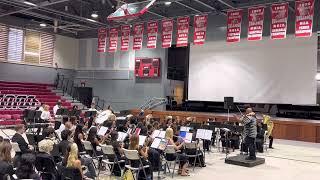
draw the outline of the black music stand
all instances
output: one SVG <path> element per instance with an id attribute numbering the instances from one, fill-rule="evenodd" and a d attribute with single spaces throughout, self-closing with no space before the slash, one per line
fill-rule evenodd
<path id="1" fill-rule="evenodd" d="M 127 120 L 116 120 L 116 127 L 124 126 L 126 124 Z"/>
<path id="2" fill-rule="evenodd" d="M 67 116 L 69 116 L 69 110 L 64 108 L 61 108 L 57 110 L 56 115 Z"/>
<path id="3" fill-rule="evenodd" d="M 86 119 L 87 118 L 95 116 L 97 113 L 97 111 L 86 111 L 85 114 Z"/>
<path id="4" fill-rule="evenodd" d="M 69 112 L 70 117 L 71 116 L 75 116 L 79 117 L 81 113 L 81 110 L 73 110 Z"/>

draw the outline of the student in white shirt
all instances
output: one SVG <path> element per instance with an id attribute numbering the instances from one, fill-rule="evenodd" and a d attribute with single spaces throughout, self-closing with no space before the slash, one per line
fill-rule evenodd
<path id="1" fill-rule="evenodd" d="M 96 107 L 95 109 L 95 104 L 93 103 L 92 102 L 91 107 L 88 111 L 97 111 Z"/>
<path id="2" fill-rule="evenodd" d="M 56 104 L 53 108 L 53 112 L 54 116 L 56 116 L 57 110 L 61 108 L 61 100 L 58 100 L 58 102 Z"/>
<path id="3" fill-rule="evenodd" d="M 43 120 L 47 121 L 51 119 L 51 117 L 49 109 L 49 105 L 45 105 L 44 107 L 44 111 L 42 111 L 40 118 Z"/>

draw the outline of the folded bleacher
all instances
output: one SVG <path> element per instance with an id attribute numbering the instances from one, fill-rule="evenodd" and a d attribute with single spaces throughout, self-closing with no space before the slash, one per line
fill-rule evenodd
<path id="1" fill-rule="evenodd" d="M 61 100 L 62 106 L 66 108 L 71 109 L 71 103 L 67 101 L 52 91 L 54 85 L 48 84 L 33 83 L 21 82 L 14 82 L 0 81 L 0 125 L 13 125 L 22 123 L 23 115 L 24 108 L 16 107 L 12 107 L 10 104 L 15 101 L 16 101 L 14 97 L 9 99 L 5 96 L 12 95 L 20 96 L 23 95 L 30 96 L 34 96 L 36 100 L 40 103 L 44 103 L 50 105 L 51 114 L 54 106 L 58 100 Z M 35 106 L 27 107 L 30 108 L 36 108 Z"/>

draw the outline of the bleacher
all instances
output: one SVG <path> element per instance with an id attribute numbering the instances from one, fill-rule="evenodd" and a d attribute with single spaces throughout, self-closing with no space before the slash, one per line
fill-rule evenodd
<path id="1" fill-rule="evenodd" d="M 58 100 L 61 100 L 62 106 L 68 109 L 72 108 L 71 102 L 68 102 L 59 95 L 52 91 L 54 87 L 52 84 L 29 83 L 27 82 L 14 82 L 0 81 L 0 125 L 11 125 L 18 124 L 22 123 L 22 117 L 24 108 L 34 108 L 41 103 L 49 104 L 51 113 L 54 106 Z M 24 98 L 23 102 L 28 102 L 28 106 L 22 105 L 18 105 L 19 99 L 23 99 Z M 21 98 L 14 98 L 14 96 L 18 96 Z"/>

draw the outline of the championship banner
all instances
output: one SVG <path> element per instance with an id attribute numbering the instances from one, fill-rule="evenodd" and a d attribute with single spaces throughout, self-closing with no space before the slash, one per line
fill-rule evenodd
<path id="1" fill-rule="evenodd" d="M 314 0 L 300 0 L 295 2 L 295 12 L 296 16 L 295 27 L 295 36 L 298 37 L 310 37 L 312 34 L 313 21 L 314 9 Z"/>
<path id="2" fill-rule="evenodd" d="M 272 19 L 271 26 L 271 39 L 285 39 L 286 37 L 287 28 L 288 10 L 288 3 L 283 3 L 279 4 L 272 4 L 271 7 L 271 15 Z"/>
<path id="3" fill-rule="evenodd" d="M 234 10 L 232 11 L 228 11 L 227 14 L 227 42 L 240 42 L 241 30 L 242 19 L 243 11 L 241 10 Z"/>
<path id="4" fill-rule="evenodd" d="M 106 43 L 107 33 L 107 29 L 105 28 L 99 28 L 98 31 L 98 45 L 97 52 L 101 53 L 102 52 L 106 52 Z"/>
<path id="5" fill-rule="evenodd" d="M 172 43 L 173 24 L 173 20 L 171 19 L 164 19 L 166 20 L 162 20 L 162 48 L 167 48 L 171 47 Z"/>
<path id="6" fill-rule="evenodd" d="M 157 42 L 158 25 L 158 22 L 156 21 L 152 21 L 147 23 L 147 48 L 156 48 Z"/>
<path id="7" fill-rule="evenodd" d="M 248 35 L 247 40 L 250 41 L 262 40 L 263 27 L 264 17 L 264 7 L 253 7 L 248 9 L 248 19 L 249 23 L 248 28 Z"/>
<path id="8" fill-rule="evenodd" d="M 194 17 L 194 36 L 193 41 L 194 45 L 203 45 L 205 41 L 206 37 L 206 31 L 207 27 L 208 15 L 197 15 L 195 16 Z"/>
<path id="9" fill-rule="evenodd" d="M 134 32 L 133 43 L 133 50 L 141 50 L 142 48 L 143 37 L 144 25 L 143 23 L 138 23 L 140 24 L 135 24 L 133 30 L 134 30 L 133 34 Z"/>
<path id="10" fill-rule="evenodd" d="M 115 52 L 117 51 L 118 35 L 118 28 L 110 28 L 109 33 L 109 47 L 108 52 Z"/>
<path id="11" fill-rule="evenodd" d="M 176 47 L 183 47 L 188 45 L 189 26 L 190 17 L 189 16 L 187 17 L 181 17 L 177 18 L 177 40 Z"/>
<path id="12" fill-rule="evenodd" d="M 130 33 L 131 30 L 130 25 L 122 25 L 121 28 L 121 51 L 128 51 L 129 49 Z"/>

